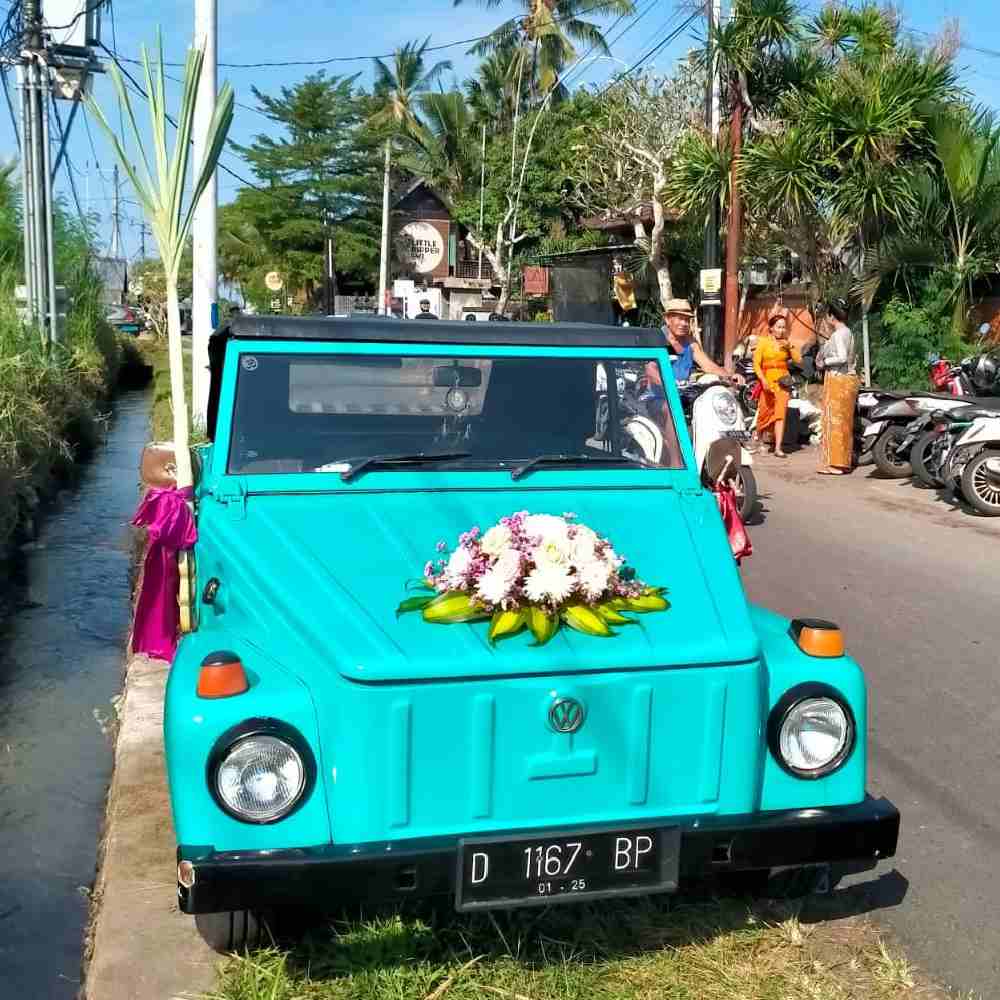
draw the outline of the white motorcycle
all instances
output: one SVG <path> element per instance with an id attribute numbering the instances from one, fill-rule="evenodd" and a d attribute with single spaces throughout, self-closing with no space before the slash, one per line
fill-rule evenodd
<path id="1" fill-rule="evenodd" d="M 752 456 L 744 445 L 750 438 L 745 419 L 734 392 L 723 380 L 716 376 L 703 376 L 699 380 L 677 384 L 690 431 L 699 473 L 703 470 L 706 456 L 713 443 L 722 439 L 734 440 L 740 443 L 740 464 L 734 482 L 734 486 L 740 506 L 740 514 L 745 522 L 754 511 L 758 497 L 757 485 L 752 469 Z"/>
<path id="2" fill-rule="evenodd" d="M 968 503 L 981 513 L 990 516 L 1000 516 L 1000 411 L 974 410 L 962 416 L 973 420 L 956 440 L 947 459 L 945 473 L 945 482 L 959 482 L 963 494 Z"/>

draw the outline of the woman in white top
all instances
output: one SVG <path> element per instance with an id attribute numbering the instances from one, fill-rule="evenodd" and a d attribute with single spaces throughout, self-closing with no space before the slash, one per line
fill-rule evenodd
<path id="1" fill-rule="evenodd" d="M 858 387 L 858 381 L 854 374 L 854 336 L 847 324 L 848 313 L 847 302 L 836 300 L 828 305 L 829 338 L 816 355 L 816 367 L 824 373 L 822 462 L 818 472 L 824 475 L 844 475 L 849 473 L 853 466 L 854 421 Z"/>

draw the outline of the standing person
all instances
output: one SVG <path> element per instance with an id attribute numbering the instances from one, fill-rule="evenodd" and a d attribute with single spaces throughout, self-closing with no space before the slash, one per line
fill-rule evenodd
<path id="1" fill-rule="evenodd" d="M 788 403 L 791 397 L 789 363 L 791 353 L 788 341 L 788 324 L 784 312 L 775 312 L 768 319 L 769 333 L 759 337 L 753 356 L 753 366 L 762 387 L 757 411 L 756 434 L 762 440 L 768 435 L 772 445 L 771 449 L 777 458 L 787 457 L 782 447 L 784 438 L 785 422 Z"/>
<path id="2" fill-rule="evenodd" d="M 824 392 L 822 409 L 823 425 L 822 435 L 823 463 L 817 472 L 823 475 L 844 475 L 849 473 L 853 466 L 854 422 L 859 383 L 854 373 L 854 335 L 847 325 L 848 311 L 845 300 L 838 299 L 829 304 L 827 322 L 830 337 L 816 355 L 816 368 L 824 373 Z"/>

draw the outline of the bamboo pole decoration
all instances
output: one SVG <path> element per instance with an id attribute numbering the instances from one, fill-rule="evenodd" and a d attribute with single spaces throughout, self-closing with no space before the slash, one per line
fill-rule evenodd
<path id="1" fill-rule="evenodd" d="M 186 189 L 191 155 L 191 137 L 204 52 L 199 48 L 189 48 L 185 65 L 182 96 L 173 149 L 168 149 L 167 126 L 172 121 L 167 111 L 162 41 L 157 31 L 156 59 L 152 62 L 144 44 L 140 53 L 145 76 L 153 154 L 151 163 L 138 128 L 132 101 L 116 63 L 108 67 L 137 155 L 134 160 L 125 153 L 125 137 L 117 135 L 95 99 L 87 97 L 88 106 L 107 135 L 118 160 L 133 187 L 157 243 L 167 287 L 170 376 L 178 489 L 193 486 L 189 431 L 190 421 L 184 384 L 178 282 L 181 258 L 192 228 L 194 209 L 214 173 L 234 116 L 234 94 L 228 81 L 220 90 L 209 129 L 202 163 L 195 164 L 189 193 Z"/>

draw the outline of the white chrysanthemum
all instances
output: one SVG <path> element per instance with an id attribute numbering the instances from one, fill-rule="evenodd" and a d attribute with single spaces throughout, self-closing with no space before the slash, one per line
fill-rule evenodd
<path id="1" fill-rule="evenodd" d="M 533 559 L 537 566 L 564 566 L 569 563 L 571 555 L 571 546 L 569 540 L 555 537 L 549 537 L 543 541 L 533 553 Z"/>
<path id="2" fill-rule="evenodd" d="M 512 584 L 517 580 L 521 570 L 521 553 L 516 550 L 508 549 L 502 553 L 495 563 L 492 569 L 501 574 Z"/>
<path id="3" fill-rule="evenodd" d="M 589 600 L 597 600 L 607 589 L 612 573 L 612 568 L 605 560 L 593 559 L 578 568 L 578 574 L 580 585 Z"/>
<path id="4" fill-rule="evenodd" d="M 485 602 L 492 605 L 500 605 L 509 595 L 514 578 L 509 574 L 502 571 L 497 565 L 483 574 L 476 587 L 476 594 Z"/>
<path id="5" fill-rule="evenodd" d="M 531 536 L 539 538 L 542 542 L 553 541 L 567 541 L 569 524 L 563 518 L 553 515 L 535 514 L 524 518 L 523 526 L 525 533 Z"/>
<path id="6" fill-rule="evenodd" d="M 459 546 L 451 555 L 445 569 L 446 578 L 450 586 L 454 588 L 464 586 L 464 579 L 471 566 L 472 560 L 471 554 L 466 548 Z"/>
<path id="7" fill-rule="evenodd" d="M 512 535 L 507 525 L 497 524 L 488 530 L 481 539 L 481 547 L 483 552 L 492 557 L 500 556 L 510 545 Z"/>
<path id="8" fill-rule="evenodd" d="M 599 536 L 592 530 L 584 526 L 578 526 L 570 543 L 570 557 L 574 565 L 581 566 L 594 558 L 594 552 Z"/>
<path id="9" fill-rule="evenodd" d="M 537 567 L 528 575 L 525 587 L 525 593 L 530 601 L 537 602 L 550 601 L 556 603 L 560 602 L 569 597 L 575 587 L 575 580 L 569 571 L 564 567 L 556 565 L 542 565 Z"/>

